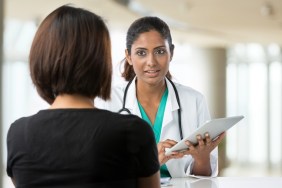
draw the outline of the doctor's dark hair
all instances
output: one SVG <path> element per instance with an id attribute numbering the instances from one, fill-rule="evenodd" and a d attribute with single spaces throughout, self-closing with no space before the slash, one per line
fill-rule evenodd
<path id="1" fill-rule="evenodd" d="M 64 94 L 77 94 L 92 98 L 100 97 L 106 100 L 110 98 L 112 74 L 111 45 L 109 31 L 102 18 L 94 13 L 83 9 L 64 5 L 51 12 L 43 21 L 38 28 L 31 47 L 29 59 L 30 71 L 32 81 L 36 88 L 39 95 L 49 104 L 53 103 L 57 95 Z"/>
<path id="2" fill-rule="evenodd" d="M 174 49 L 174 45 L 172 43 L 172 39 L 169 27 L 164 21 L 157 17 L 146 16 L 138 19 L 133 22 L 130 26 L 127 32 L 126 39 L 126 48 L 128 51 L 129 55 L 131 55 L 131 51 L 132 45 L 138 38 L 142 33 L 148 32 L 153 30 L 158 32 L 163 38 L 164 39 L 168 41 L 169 46 L 171 54 L 172 54 Z M 135 73 L 133 69 L 133 66 L 129 65 L 125 57 L 123 61 L 124 65 L 124 70 L 122 74 L 122 78 L 123 76 L 127 82 L 135 77 Z M 166 76 L 171 79 L 171 75 L 169 71 L 168 72 Z"/>

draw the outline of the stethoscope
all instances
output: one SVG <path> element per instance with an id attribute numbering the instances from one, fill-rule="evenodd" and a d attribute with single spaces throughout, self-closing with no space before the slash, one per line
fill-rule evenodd
<path id="1" fill-rule="evenodd" d="M 177 102 L 179 107 L 178 112 L 178 123 L 180 135 L 181 141 L 183 138 L 182 128 L 181 117 L 181 108 L 180 101 L 179 97 L 178 92 L 174 83 L 168 78 L 167 78 L 169 82 L 170 82 L 173 87 L 176 97 Z M 123 103 L 122 107 L 118 112 L 118 113 L 122 113 L 125 112 L 129 114 L 131 114 L 130 110 L 127 108 L 125 106 L 127 94 L 128 89 L 134 79 L 131 79 L 128 83 L 125 89 L 125 90 L 123 98 Z"/>

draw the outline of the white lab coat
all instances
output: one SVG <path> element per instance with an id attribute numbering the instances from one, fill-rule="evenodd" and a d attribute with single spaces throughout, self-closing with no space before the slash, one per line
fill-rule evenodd
<path id="1" fill-rule="evenodd" d="M 189 87 L 176 83 L 175 85 L 179 95 L 182 110 L 181 112 L 183 137 L 185 138 L 206 121 L 210 119 L 210 115 L 206 101 L 203 95 L 195 90 Z M 166 82 L 168 89 L 168 96 L 164 114 L 163 124 L 160 137 L 160 141 L 168 139 L 171 139 L 176 141 L 180 141 L 180 138 L 178 122 L 178 111 L 179 106 L 177 102 L 175 93 L 171 84 L 167 79 Z M 193 166 L 193 159 L 189 154 L 180 159 L 173 159 L 169 160 L 166 164 L 170 174 L 173 177 L 186 177 L 191 175 L 191 170 Z M 118 112 L 122 107 L 124 92 L 126 84 L 122 84 L 117 86 L 112 89 L 111 100 L 106 102 L 101 100 L 100 98 L 95 99 L 95 105 L 97 108 L 101 108 L 109 110 L 114 112 Z M 131 113 L 141 117 L 141 114 L 138 105 L 136 97 L 136 90 L 135 79 L 128 88 L 125 106 Z M 210 159 L 211 161 L 212 177 L 217 176 L 218 172 L 218 151 L 216 147 L 211 153 Z"/>

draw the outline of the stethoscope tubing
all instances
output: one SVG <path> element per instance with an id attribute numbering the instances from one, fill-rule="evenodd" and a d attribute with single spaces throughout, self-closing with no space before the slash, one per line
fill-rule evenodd
<path id="1" fill-rule="evenodd" d="M 182 126 L 181 119 L 181 105 L 179 95 L 175 85 L 169 78 L 167 78 L 173 87 L 176 97 L 177 102 L 179 106 L 178 113 L 178 122 L 180 137 L 182 141 L 183 138 Z M 131 79 L 128 83 L 125 89 L 123 99 L 123 103 L 122 107 L 118 112 L 118 113 L 127 112 L 129 114 L 131 114 L 130 110 L 126 108 L 125 107 L 126 100 L 128 89 L 134 79 Z"/>

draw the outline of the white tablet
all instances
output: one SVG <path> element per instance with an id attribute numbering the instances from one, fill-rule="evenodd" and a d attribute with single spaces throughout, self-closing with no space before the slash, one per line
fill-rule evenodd
<path id="1" fill-rule="evenodd" d="M 237 123 L 242 119 L 245 117 L 243 116 L 232 116 L 234 117 L 230 117 L 214 119 L 208 121 L 203 125 L 197 129 L 191 134 L 187 137 L 178 142 L 178 143 L 171 148 L 167 148 L 165 154 L 170 156 L 171 152 L 176 151 L 186 150 L 188 147 L 185 143 L 185 141 L 189 140 L 191 142 L 195 144 L 197 144 L 197 141 L 196 136 L 200 134 L 203 138 L 205 133 L 209 133 L 210 137 L 213 139 L 217 138 L 219 134 L 220 134 L 225 131 L 226 131 Z"/>

